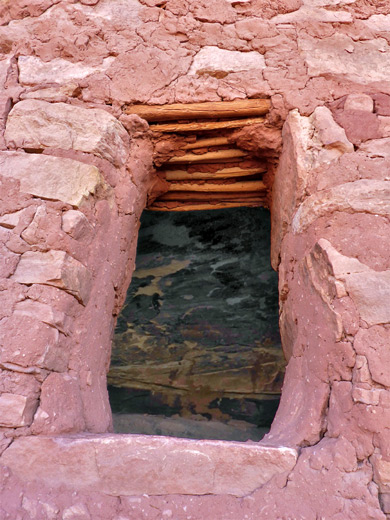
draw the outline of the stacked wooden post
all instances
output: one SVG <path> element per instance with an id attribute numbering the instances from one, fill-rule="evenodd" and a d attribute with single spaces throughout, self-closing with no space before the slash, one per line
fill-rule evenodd
<path id="1" fill-rule="evenodd" d="M 134 105 L 126 108 L 126 114 L 136 114 L 147 120 L 156 136 L 171 134 L 182 137 L 183 146 L 159 168 L 169 187 L 168 191 L 156 199 L 147 209 L 158 211 L 181 211 L 224 208 L 244 206 L 262 206 L 266 205 L 267 189 L 261 178 L 267 169 L 266 161 L 253 157 L 246 151 L 235 147 L 229 138 L 232 131 L 248 125 L 264 124 L 264 115 L 269 111 L 270 101 L 265 99 L 251 99 L 228 102 L 215 102 L 188 104 L 179 104 L 155 106 L 151 105 Z"/>

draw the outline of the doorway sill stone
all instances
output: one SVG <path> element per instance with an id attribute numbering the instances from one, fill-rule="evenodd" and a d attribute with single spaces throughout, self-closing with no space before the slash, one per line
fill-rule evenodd
<path id="1" fill-rule="evenodd" d="M 16 438 L 0 459 L 0 464 L 8 466 L 14 475 L 24 482 L 35 482 L 51 488 L 67 487 L 87 492 L 97 491 L 114 496 L 186 494 L 190 495 L 225 494 L 241 497 L 251 493 L 277 475 L 292 470 L 296 463 L 298 454 L 295 449 L 284 447 L 270 447 L 255 443 L 181 439 L 171 437 L 110 434 L 79 434 L 68 436 L 46 437 L 44 436 Z"/>

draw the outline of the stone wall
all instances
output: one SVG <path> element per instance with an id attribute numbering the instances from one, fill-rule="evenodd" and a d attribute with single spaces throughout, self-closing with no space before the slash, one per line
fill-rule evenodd
<path id="1" fill-rule="evenodd" d="M 0 86 L 1 261 L 0 378 L 0 518 L 43 519 L 245 519 L 265 518 L 384 519 L 390 511 L 388 336 L 389 258 L 390 16 L 388 2 L 365 0 L 193 1 L 116 0 L 39 0 L 17 1 L 0 6 Z M 131 276 L 139 215 L 156 188 L 147 124 L 136 117 L 121 114 L 125 104 L 225 100 L 248 97 L 270 97 L 272 106 L 265 128 L 283 127 L 283 150 L 272 193 L 272 259 L 279 272 L 282 340 L 288 363 L 281 404 L 268 439 L 255 448 L 220 444 L 159 444 L 151 439 L 145 450 L 140 439 L 96 435 L 111 430 L 105 376 L 109 364 L 111 333 Z M 126 477 L 138 468 L 144 494 L 131 482 L 119 487 L 113 459 Z M 167 471 L 151 475 L 155 453 L 177 455 Z M 129 467 L 120 466 L 120 449 L 131 451 Z M 235 478 L 244 478 L 238 487 L 231 485 L 231 470 Z M 258 456 L 274 468 L 261 466 Z"/>
<path id="2" fill-rule="evenodd" d="M 110 359 L 109 345 L 115 317 L 121 304 L 134 260 L 139 215 L 145 203 L 148 176 L 152 170 L 148 155 L 148 144 L 138 139 L 131 144 L 139 149 L 129 158 L 130 138 L 123 126 L 111 115 L 100 109 L 88 109 L 60 103 L 52 104 L 45 101 L 29 100 L 17 103 L 8 116 L 5 140 L 11 150 L 1 152 L 2 196 L 3 203 L 0 223 L 2 242 L 2 318 L 0 323 L 2 346 L 0 357 L 2 386 L 0 422 L 4 447 L 9 441 L 9 428 L 17 435 L 86 431 L 106 431 L 110 428 L 111 416 L 107 395 L 105 376 Z M 27 146 L 35 151 L 26 151 Z"/>

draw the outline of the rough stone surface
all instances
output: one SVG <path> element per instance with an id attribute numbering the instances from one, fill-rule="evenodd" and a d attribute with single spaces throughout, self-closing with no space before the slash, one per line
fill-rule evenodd
<path id="1" fill-rule="evenodd" d="M 25 284 L 39 283 L 51 285 L 64 289 L 72 294 L 84 304 L 88 303 L 91 287 L 91 274 L 86 267 L 76 260 L 62 251 L 52 251 L 45 253 L 28 251 L 22 255 L 21 259 L 13 276 L 14 281 Z"/>
<path id="2" fill-rule="evenodd" d="M 390 513 L 390 493 L 383 493 L 381 494 L 380 495 L 380 499 L 381 507 L 384 513 Z"/>
<path id="3" fill-rule="evenodd" d="M 62 83 L 67 81 L 74 82 L 93 74 L 106 71 L 115 58 L 107 58 L 103 59 L 102 64 L 96 67 L 86 65 L 82 63 L 75 63 L 61 58 L 57 58 L 48 62 L 43 61 L 37 57 L 31 56 L 21 56 L 18 58 L 19 78 L 20 83 L 24 85 L 38 85 L 48 83 L 56 83 L 59 79 Z"/>
<path id="4" fill-rule="evenodd" d="M 62 516 L 62 520 L 89 520 L 92 518 L 91 517 L 85 504 L 81 503 L 79 503 L 69 507 L 64 510 Z"/>
<path id="5" fill-rule="evenodd" d="M 3 319 L 0 323 L 1 342 L 0 361 L 3 365 L 7 366 L 7 364 L 20 366 L 25 368 L 29 371 L 35 371 L 35 367 L 58 371 L 62 371 L 66 368 L 69 356 L 69 353 L 66 347 L 64 337 L 54 328 L 34 318 L 27 316 L 22 316 L 15 315 Z M 25 330 L 28 330 L 29 344 L 27 349 L 24 343 Z"/>
<path id="6" fill-rule="evenodd" d="M 69 210 L 62 215 L 62 229 L 76 240 L 81 239 L 88 234 L 91 229 L 89 225 L 88 220 L 82 212 L 74 210 Z"/>
<path id="7" fill-rule="evenodd" d="M 94 154 L 113 162 L 118 165 L 123 165 L 127 157 L 126 146 L 128 142 L 128 136 L 124 128 L 116 119 L 105 111 L 98 109 L 90 110 L 61 103 L 50 103 L 38 100 L 26 100 L 20 102 L 12 109 L 7 121 L 5 136 L 8 145 L 20 148 L 33 149 L 43 149 L 48 147 L 69 150 L 77 150 Z"/>
<path id="8" fill-rule="evenodd" d="M 195 1 L 111 0 L 15 0 L 0 4 L 0 150 L 9 158 L 20 145 L 31 167 L 1 166 L 4 171 L 24 172 L 1 175 L 0 192 L 0 392 L 38 400 L 43 387 L 42 402 L 35 415 L 35 436 L 30 426 L 0 427 L 0 453 L 20 469 L 20 478 L 2 464 L 0 471 L 0 518 L 23 520 L 93 519 L 138 520 L 176 519 L 271 520 L 291 519 L 384 520 L 389 514 L 390 407 L 387 350 L 387 315 L 383 305 L 390 266 L 388 209 L 390 85 L 389 6 L 387 1 L 361 0 Z M 115 496 L 78 489 L 79 464 L 67 459 L 62 469 L 75 480 L 72 488 L 57 488 L 22 477 L 25 469 L 34 473 L 28 457 L 12 458 L 17 445 L 42 442 L 42 435 L 80 430 L 97 433 L 108 432 L 112 426 L 105 377 L 109 364 L 111 335 L 130 280 L 134 264 L 139 217 L 156 180 L 152 163 L 153 143 L 146 123 L 122 115 L 128 104 L 185 103 L 267 97 L 272 105 L 260 131 L 244 130 L 240 142 L 268 162 L 267 183 L 273 215 L 273 265 L 278 268 L 282 344 L 289 362 L 280 409 L 267 441 L 301 448 L 294 468 L 276 475 L 249 495 L 157 495 Z M 21 257 L 28 253 L 46 254 L 61 250 L 95 274 L 87 307 L 64 290 L 44 282 L 20 284 L 12 278 Z M 62 229 L 62 216 L 80 204 L 89 226 L 78 239 Z M 60 177 L 71 179 L 71 170 L 92 183 L 59 196 Z M 80 173 L 75 164 L 66 168 L 65 159 L 96 166 L 105 183 L 103 187 L 96 170 Z M 49 196 L 34 190 L 50 184 L 43 171 L 55 181 Z M 283 126 L 283 152 L 277 165 L 278 137 Z M 243 469 L 231 458 L 226 477 Z M 93 452 L 82 469 L 96 471 Z M 49 440 L 65 458 L 66 443 L 56 444 L 55 437 Z M 202 472 L 197 483 L 200 487 L 211 474 Z M 259 142 L 276 146 L 262 151 Z M 35 457 L 44 465 L 41 447 Z M 131 140 L 118 120 L 126 123 Z M 55 393 L 57 383 L 63 394 Z"/>
<path id="9" fill-rule="evenodd" d="M 346 287 L 358 310 L 362 319 L 369 325 L 382 324 L 390 322 L 390 310 L 387 302 L 390 296 L 390 271 L 378 272 L 372 271 L 361 273 L 353 273 L 348 276 L 346 282 Z"/>
<path id="10" fill-rule="evenodd" d="M 259 53 L 254 51 L 245 53 L 227 50 L 212 46 L 205 46 L 195 56 L 188 74 L 207 75 L 221 77 L 233 72 L 239 72 L 253 70 L 258 73 L 265 68 L 265 64 L 264 57 Z"/>
<path id="11" fill-rule="evenodd" d="M 339 124 L 343 127 L 349 140 L 355 145 L 358 146 L 362 143 L 374 139 L 386 136 L 386 123 L 382 121 L 374 114 L 366 110 L 344 110 L 342 113 L 336 114 L 335 118 Z"/>
<path id="12" fill-rule="evenodd" d="M 344 105 L 344 110 L 353 110 L 369 112 L 374 112 L 374 102 L 372 97 L 366 94 L 349 94 L 346 99 Z"/>
<path id="13" fill-rule="evenodd" d="M 44 432 L 48 432 L 52 434 L 77 432 L 84 429 L 85 425 L 83 409 L 79 386 L 79 382 L 68 374 L 62 374 L 52 373 L 47 378 L 42 385 L 40 398 L 39 407 L 34 417 L 34 421 L 32 425 L 32 433 L 37 434 Z"/>
<path id="14" fill-rule="evenodd" d="M 308 66 L 308 74 L 311 76 L 320 76 L 328 74 L 340 77 L 350 81 L 355 81 L 366 85 L 371 83 L 383 81 L 390 81 L 390 76 L 388 69 L 390 62 L 389 46 L 385 38 L 378 38 L 377 40 L 361 41 L 354 41 L 351 37 L 340 33 L 319 40 L 315 38 L 306 36 L 299 39 L 299 46 L 302 51 L 306 62 Z M 365 68 L 363 75 L 361 66 Z"/>
<path id="15" fill-rule="evenodd" d="M 373 95 L 374 103 L 374 108 L 375 112 L 379 115 L 385 116 L 389 116 L 390 114 L 390 95 L 382 93 L 377 93 Z"/>
<path id="16" fill-rule="evenodd" d="M 390 145 L 390 138 L 385 138 L 381 139 L 372 139 L 361 145 L 360 150 L 366 153 L 370 157 L 388 157 L 390 154 L 389 143 Z"/>
<path id="17" fill-rule="evenodd" d="M 4 214 L 0 217 L 0 226 L 1 226 L 8 229 L 12 229 L 16 227 L 19 223 L 20 219 L 25 212 L 24 210 L 20 210 L 12 213 Z"/>
<path id="18" fill-rule="evenodd" d="M 20 191 L 45 199 L 51 199 L 63 201 L 76 207 L 80 206 L 90 194 L 94 194 L 99 187 L 104 185 L 103 179 L 97 167 L 66 158 L 53 157 L 42 155 L 7 152 L 0 155 L 0 175 L 20 181 Z"/>
<path id="19" fill-rule="evenodd" d="M 129 496 L 145 493 L 149 495 L 176 494 L 231 494 L 237 496 L 247 495 L 276 475 L 289 471 L 295 466 L 297 455 L 296 450 L 287 448 L 270 448 L 251 444 L 217 441 L 197 441 L 181 439 L 139 436 L 104 435 L 99 437 L 91 436 L 21 439 L 15 441 L 2 457 L 1 462 L 9 467 L 15 475 L 27 480 L 50 485 L 56 488 L 64 486 L 72 489 L 76 486 L 80 491 L 89 490 L 101 491 L 114 496 Z M 45 452 L 45 461 L 41 457 L 41 452 Z M 76 473 L 74 464 L 79 469 Z"/>
<path id="20" fill-rule="evenodd" d="M 7 278 L 13 274 L 18 264 L 19 256 L 11 251 L 2 244 L 0 244 L 0 276 L 3 278 Z M 3 242 L 7 241 L 10 237 L 10 233 L 4 229 L 0 229 L 0 236 Z"/>
<path id="21" fill-rule="evenodd" d="M 301 233 L 308 228 L 308 226 L 318 218 L 336 211 L 342 212 L 347 211 L 362 212 L 386 216 L 390 214 L 390 181 L 362 180 L 340 185 L 330 189 L 321 191 L 309 197 L 304 201 L 295 215 L 293 221 L 293 229 L 295 233 Z"/>
<path id="22" fill-rule="evenodd" d="M 379 454 L 375 454 L 370 459 L 374 469 L 375 476 L 379 486 L 379 490 L 382 492 L 390 492 L 390 461 L 385 459 Z"/>
<path id="23" fill-rule="evenodd" d="M 15 304 L 14 310 L 14 314 L 18 316 L 28 316 L 39 320 L 65 333 L 67 329 L 67 318 L 64 312 L 58 310 L 47 304 L 29 299 L 25 299 Z"/>
<path id="24" fill-rule="evenodd" d="M 345 11 L 340 10 L 334 11 L 318 8 L 318 5 L 314 6 L 305 4 L 299 9 L 291 13 L 278 15 L 273 18 L 272 21 L 277 24 L 312 21 L 313 20 L 324 23 L 328 22 L 335 23 L 352 22 L 352 15 Z"/>
<path id="25" fill-rule="evenodd" d="M 0 394 L 0 426 L 5 427 L 10 427 L 12 428 L 31 425 L 34 413 L 38 405 L 38 401 L 29 397 L 15 394 L 5 393 Z"/>
<path id="26" fill-rule="evenodd" d="M 345 153 L 353 152 L 353 145 L 348 140 L 344 130 L 335 122 L 329 109 L 325 107 L 318 107 L 310 117 L 301 116 L 298 111 L 294 111 L 289 114 L 283 129 L 283 150 L 279 165 L 279 173 L 275 180 L 272 204 L 272 213 L 271 258 L 274 268 L 278 266 L 278 261 L 280 245 L 289 223 L 297 207 L 306 192 L 311 169 L 317 168 L 323 164 L 332 163 Z"/>
<path id="27" fill-rule="evenodd" d="M 388 344 L 390 333 L 389 329 L 377 326 L 366 329 L 360 330 L 355 338 L 354 347 L 358 353 L 366 357 L 370 375 L 375 382 L 386 387 L 390 387 L 390 376 L 387 370 L 390 354 L 388 347 Z"/>

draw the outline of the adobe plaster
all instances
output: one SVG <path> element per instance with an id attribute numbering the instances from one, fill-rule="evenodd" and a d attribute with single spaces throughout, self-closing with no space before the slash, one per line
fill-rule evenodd
<path id="1" fill-rule="evenodd" d="M 0 519 L 40 520 L 137 519 L 383 519 L 390 515 L 390 408 L 388 371 L 390 267 L 389 247 L 390 87 L 390 9 L 386 0 L 248 0 L 167 1 L 153 0 L 17 0 L 0 6 L 0 174 L 1 178 L 0 239 Z M 152 163 L 153 147 L 147 124 L 136 116 L 122 115 L 124 105 L 134 103 L 156 104 L 226 100 L 248 97 L 270 97 L 272 106 L 265 126 L 283 129 L 283 148 L 272 188 L 272 262 L 279 271 L 281 335 L 288 364 L 281 404 L 269 436 L 252 448 L 255 455 L 279 447 L 276 472 L 252 477 L 245 454 L 237 455 L 231 444 L 219 443 L 216 456 L 207 441 L 195 441 L 199 456 L 185 446 L 189 461 L 183 474 L 185 493 L 173 485 L 175 474 L 157 475 L 151 486 L 140 460 L 151 465 L 151 457 L 133 450 L 137 442 L 171 456 L 178 441 L 112 436 L 106 385 L 112 331 L 132 274 L 140 215 L 148 198 L 160 190 Z M 118 452 L 107 455 L 107 441 L 136 459 L 141 481 L 112 492 L 123 469 L 116 463 Z M 226 487 L 230 470 L 244 474 L 247 487 Z M 225 469 L 219 488 L 209 477 L 224 461 Z M 288 465 L 280 464 L 280 453 L 289 454 Z"/>

